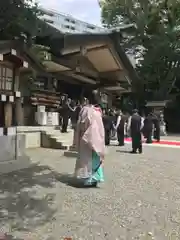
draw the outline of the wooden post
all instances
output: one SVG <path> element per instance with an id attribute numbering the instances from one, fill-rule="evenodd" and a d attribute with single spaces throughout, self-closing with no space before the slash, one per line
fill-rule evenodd
<path id="1" fill-rule="evenodd" d="M 24 124 L 24 110 L 22 106 L 21 98 L 21 94 L 20 89 L 21 88 L 20 69 L 18 68 L 14 68 L 13 74 L 13 78 L 14 82 L 13 87 L 15 103 L 15 112 L 14 110 L 15 115 L 14 117 L 15 121 L 15 125 L 18 126 L 23 126 Z"/>
<path id="2" fill-rule="evenodd" d="M 3 102 L 0 102 L 0 127 L 4 127 L 4 106 Z"/>
<path id="3" fill-rule="evenodd" d="M 6 102 L 4 106 L 4 111 L 5 123 L 5 127 L 11 127 L 12 125 L 12 103 L 10 102 Z"/>
<path id="4" fill-rule="evenodd" d="M 21 98 L 16 98 L 15 103 L 15 115 L 16 125 L 19 126 L 23 126 L 24 124 L 24 112 L 21 101 Z"/>

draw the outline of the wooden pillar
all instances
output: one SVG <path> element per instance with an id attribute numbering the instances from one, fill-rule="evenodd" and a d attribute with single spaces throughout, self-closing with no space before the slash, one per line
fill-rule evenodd
<path id="1" fill-rule="evenodd" d="M 16 125 L 19 126 L 23 126 L 24 124 L 24 110 L 22 106 L 21 98 L 16 98 L 15 103 L 15 111 Z"/>
<path id="2" fill-rule="evenodd" d="M 3 102 L 0 102 L 0 127 L 4 127 L 4 107 Z"/>
<path id="3" fill-rule="evenodd" d="M 47 83 L 45 87 L 49 90 L 53 90 L 53 81 L 52 77 L 46 77 L 45 80 Z"/>
<path id="4" fill-rule="evenodd" d="M 20 76 L 20 72 L 19 68 L 14 68 L 13 71 L 13 88 L 12 89 L 15 93 L 15 91 L 19 91 L 20 87 L 20 79 L 19 74 Z"/>
<path id="5" fill-rule="evenodd" d="M 5 124 L 5 127 L 11 127 L 12 125 L 12 103 L 10 102 L 6 102 L 4 105 L 4 112 L 5 122 L 4 120 Z"/>

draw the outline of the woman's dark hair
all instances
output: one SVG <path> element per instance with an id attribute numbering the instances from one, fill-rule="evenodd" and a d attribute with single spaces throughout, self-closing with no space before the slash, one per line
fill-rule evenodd
<path id="1" fill-rule="evenodd" d="M 95 105 L 101 105 L 101 103 L 100 94 L 98 90 L 93 90 L 90 95 L 89 98 L 89 103 Z"/>
<path id="2" fill-rule="evenodd" d="M 138 113 L 138 109 L 133 109 L 132 112 L 132 114 L 137 114 Z"/>
<path id="3" fill-rule="evenodd" d="M 76 101 L 74 100 L 71 101 L 71 106 L 74 107 L 76 106 Z"/>

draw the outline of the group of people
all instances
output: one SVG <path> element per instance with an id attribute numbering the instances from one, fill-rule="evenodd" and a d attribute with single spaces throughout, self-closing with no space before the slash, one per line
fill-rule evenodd
<path id="1" fill-rule="evenodd" d="M 75 169 L 75 177 L 80 180 L 80 181 L 84 187 L 95 187 L 100 182 L 104 181 L 104 175 L 102 166 L 105 154 L 105 146 L 110 144 L 111 138 L 117 135 L 119 146 L 123 146 L 126 135 L 130 135 L 132 139 L 132 153 L 142 153 L 142 134 L 148 143 L 152 143 L 152 136 L 154 130 L 154 137 L 160 142 L 160 126 L 158 118 L 154 113 L 150 113 L 145 117 L 140 116 L 137 109 L 133 110 L 132 115 L 124 114 L 120 111 L 108 110 L 103 109 L 100 103 L 100 97 L 97 91 L 93 91 L 90 98 L 85 100 L 80 104 L 73 107 L 72 103 L 67 105 L 70 110 L 75 113 L 74 128 L 74 138 L 73 143 L 78 153 Z M 62 126 L 62 132 L 64 129 Z"/>
<path id="2" fill-rule="evenodd" d="M 105 110 L 104 108 L 103 113 L 103 122 L 105 130 L 105 145 L 109 145 L 111 139 L 115 139 L 117 138 L 119 145 L 120 146 L 124 146 L 124 138 L 127 134 L 127 127 L 128 117 L 130 117 L 126 114 L 124 114 L 119 110 L 110 110 L 112 109 Z"/>
<path id="3" fill-rule="evenodd" d="M 158 117 L 158 115 L 152 112 L 151 112 L 146 116 L 143 117 L 139 114 L 137 109 L 133 110 L 132 115 L 126 114 L 119 110 L 115 111 L 113 110 L 103 111 L 103 120 L 105 131 L 105 145 L 109 145 L 110 144 L 110 140 L 116 136 L 114 135 L 117 135 L 117 139 L 119 144 L 119 146 L 124 146 L 124 141 L 125 137 L 131 136 L 132 140 L 132 153 L 136 153 L 138 148 L 140 153 L 142 153 L 142 136 L 146 139 L 146 143 L 150 144 L 151 143 L 153 138 L 157 140 L 159 143 L 160 139 L 160 123 L 162 118 L 160 113 Z M 137 145 L 140 147 L 135 147 Z"/>
<path id="4" fill-rule="evenodd" d="M 61 115 L 59 115 L 61 119 L 60 118 L 61 129 L 62 133 L 66 133 L 67 131 L 67 129 L 69 122 L 70 119 L 72 127 L 74 129 L 76 125 L 78 120 L 79 114 L 82 108 L 86 103 L 86 98 L 84 98 L 82 102 L 73 100 L 69 98 L 68 98 L 63 101 L 61 106 L 59 110 L 60 114 Z"/>

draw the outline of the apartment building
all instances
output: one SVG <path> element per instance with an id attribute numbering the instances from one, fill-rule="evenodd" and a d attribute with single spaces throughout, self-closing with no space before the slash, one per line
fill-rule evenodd
<path id="1" fill-rule="evenodd" d="M 63 32 L 74 33 L 87 33 L 104 32 L 104 28 L 96 26 L 97 25 L 90 24 L 86 22 L 79 20 L 75 18 L 70 15 L 62 13 L 56 12 L 56 11 L 43 8 L 41 8 L 42 13 L 43 11 L 43 15 L 41 18 L 49 24 L 56 28 L 57 29 Z"/>

